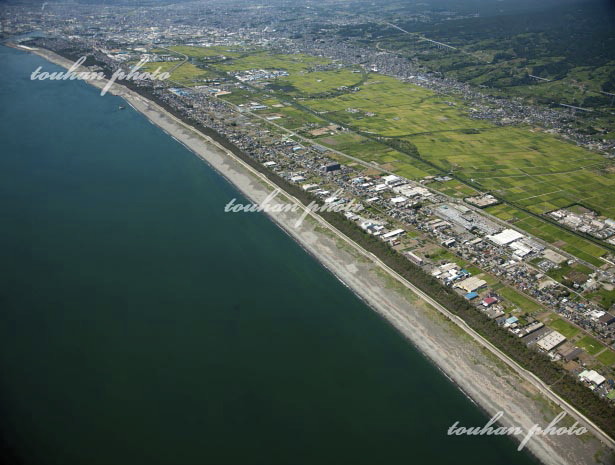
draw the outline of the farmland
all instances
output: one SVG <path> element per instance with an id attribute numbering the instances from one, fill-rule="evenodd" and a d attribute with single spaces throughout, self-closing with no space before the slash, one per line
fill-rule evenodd
<path id="1" fill-rule="evenodd" d="M 260 50 L 210 65 L 218 72 L 235 72 L 256 69 L 285 69 L 290 75 L 270 80 L 269 85 L 260 91 L 264 100 L 274 97 L 287 103 L 283 108 L 272 109 L 272 113 L 281 115 L 278 124 L 313 138 L 320 144 L 340 151 L 386 170 L 416 180 L 429 175 L 450 174 L 455 180 L 431 185 L 445 194 L 460 198 L 475 194 L 477 190 L 491 192 L 507 203 L 486 211 L 596 266 L 600 266 L 608 249 L 538 217 L 552 210 L 579 203 L 603 215 L 615 218 L 615 204 L 611 199 L 615 192 L 615 167 L 601 155 L 583 149 L 536 128 L 497 126 L 488 121 L 471 118 L 472 110 L 466 104 L 453 98 L 377 73 L 362 74 L 351 68 L 343 69 L 324 58 L 270 53 Z M 308 131 L 331 123 L 351 130 L 311 137 Z M 335 68 L 322 70 L 321 65 Z"/>
<path id="2" fill-rule="evenodd" d="M 316 139 L 320 144 L 351 155 L 388 171 L 393 171 L 410 179 L 418 179 L 432 174 L 436 174 L 439 172 L 419 160 L 411 159 L 405 154 L 393 149 L 382 143 L 359 135 L 355 133 L 344 132 L 336 135 L 320 137 Z"/>
<path id="3" fill-rule="evenodd" d="M 344 69 L 333 71 L 314 71 L 312 72 L 302 71 L 277 80 L 280 85 L 290 86 L 295 89 L 290 91 L 293 94 L 310 96 L 334 91 L 342 87 L 352 87 L 358 85 L 362 82 L 362 73 Z"/>
<path id="4" fill-rule="evenodd" d="M 539 131 L 520 128 L 505 127 L 483 130 L 476 134 L 465 134 L 461 132 L 452 132 L 413 136 L 408 138 L 418 149 L 422 157 L 445 170 L 454 171 L 458 177 L 472 182 L 484 190 L 492 191 L 508 201 L 532 212 L 540 214 L 577 203 L 584 205 L 607 216 L 615 216 L 615 205 L 611 200 L 615 187 L 615 173 L 605 171 L 608 163 L 602 155 L 592 153 Z"/>
<path id="5" fill-rule="evenodd" d="M 263 51 L 260 51 L 245 55 L 221 64 L 216 65 L 217 69 L 228 72 L 255 69 L 282 69 L 286 70 L 290 73 L 296 73 L 307 70 L 311 67 L 329 63 L 327 59 L 300 54 L 287 55 L 279 54 L 270 54 Z"/>
<path id="6" fill-rule="evenodd" d="M 500 295 L 514 304 L 520 309 L 524 312 L 528 313 L 532 313 L 537 312 L 543 310 L 539 304 L 520 293 L 508 287 L 504 287 L 497 291 Z"/>
<path id="7" fill-rule="evenodd" d="M 606 366 L 610 366 L 615 365 L 615 352 L 612 351 L 607 349 L 597 355 L 596 358 L 597 360 Z"/>
<path id="8" fill-rule="evenodd" d="M 168 49 L 193 58 L 205 58 L 223 56 L 231 58 L 232 57 L 240 57 L 244 52 L 231 49 L 228 47 L 217 46 L 207 47 L 185 46 L 173 46 Z"/>
<path id="9" fill-rule="evenodd" d="M 349 93 L 335 98 L 309 100 L 305 105 L 316 111 L 325 113 L 332 119 L 345 123 L 360 131 L 387 137 L 396 137 L 420 133 L 490 127 L 489 123 L 469 119 L 457 108 L 460 104 L 423 88 L 401 82 L 391 77 L 371 73 L 368 79 L 358 92 Z"/>

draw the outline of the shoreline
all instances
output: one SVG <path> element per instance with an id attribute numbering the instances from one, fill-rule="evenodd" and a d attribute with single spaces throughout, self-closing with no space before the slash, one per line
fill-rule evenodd
<path id="1" fill-rule="evenodd" d="M 343 235 L 320 217 L 311 214 L 300 228 L 293 228 L 295 214 L 267 214 L 270 218 L 339 280 L 381 316 L 387 320 L 468 397 L 490 415 L 501 409 L 500 405 L 514 405 L 516 412 L 507 412 L 500 423 L 506 426 L 521 426 L 527 431 L 534 423 L 544 427 L 554 418 L 556 409 L 549 407 L 549 415 L 543 414 L 546 399 L 557 402 L 541 385 L 523 375 L 520 371 L 497 354 L 487 341 L 477 339 L 477 335 L 454 315 L 442 311 L 437 304 L 371 254 Z M 122 98 L 133 108 L 208 164 L 253 202 L 261 202 L 274 186 L 270 180 L 240 159 L 227 148 L 168 112 L 157 104 L 115 82 L 109 92 Z M 578 438 L 549 436 L 533 439 L 526 447 L 543 462 L 549 464 L 596 463 L 593 452 L 600 450 L 595 440 L 582 440 Z M 66 69 L 73 63 L 48 50 L 14 47 L 35 54 Z M 303 206 L 299 201 L 283 191 L 283 195 L 279 196 Z M 101 89 L 106 82 L 98 81 L 88 83 Z M 487 355 L 482 347 L 492 351 Z M 536 400 L 537 396 L 544 396 L 544 400 Z"/>

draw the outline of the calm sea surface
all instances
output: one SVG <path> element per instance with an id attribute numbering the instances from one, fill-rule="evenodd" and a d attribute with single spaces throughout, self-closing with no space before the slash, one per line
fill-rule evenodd
<path id="1" fill-rule="evenodd" d="M 484 425 L 488 418 L 411 345 L 263 215 L 223 214 L 224 204 L 240 194 L 213 170 L 130 108 L 117 110 L 122 101 L 79 82 L 29 81 L 29 74 L 39 66 L 48 71 L 60 69 L 35 56 L 0 46 L 0 141 L 0 425 L 4 439 L 27 465 L 129 465 L 472 464 L 525 464 L 536 463 L 507 437 L 447 437 L 446 430 L 457 419 L 465 425 Z"/>

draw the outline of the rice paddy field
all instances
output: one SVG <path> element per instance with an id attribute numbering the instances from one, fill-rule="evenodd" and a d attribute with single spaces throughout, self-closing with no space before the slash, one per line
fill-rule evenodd
<path id="1" fill-rule="evenodd" d="M 303 111 L 291 106 L 285 106 L 278 108 L 271 108 L 267 110 L 259 110 L 258 115 L 265 117 L 279 117 L 279 119 L 272 120 L 277 124 L 289 130 L 298 130 L 309 124 L 325 125 L 328 124 L 326 121 L 310 113 Z"/>
<path id="2" fill-rule="evenodd" d="M 361 84 L 363 80 L 363 74 L 354 70 L 344 69 L 330 71 L 302 71 L 291 74 L 287 77 L 277 78 L 277 84 L 291 86 L 296 90 L 290 92 L 291 94 L 302 95 L 307 95 L 307 96 L 333 92 L 342 87 L 353 87 Z"/>
<path id="3" fill-rule="evenodd" d="M 459 108 L 462 104 L 446 97 L 420 87 L 405 83 L 391 77 L 371 73 L 368 79 L 357 92 L 351 92 L 333 98 L 308 100 L 304 104 L 313 110 L 326 114 L 331 118 L 344 123 L 359 131 L 387 137 L 395 137 L 439 131 L 453 131 L 457 130 L 490 127 L 487 122 L 466 118 Z"/>
<path id="4" fill-rule="evenodd" d="M 360 91 L 329 99 L 306 100 L 303 104 L 333 120 L 370 135 L 392 137 L 410 142 L 416 146 L 421 158 L 444 172 L 451 172 L 464 181 L 483 190 L 491 191 L 507 201 L 533 213 L 540 214 L 579 203 L 606 216 L 615 217 L 615 202 L 611 202 L 615 189 L 615 169 L 603 156 L 576 146 L 537 129 L 514 127 L 496 127 L 487 122 L 469 118 L 462 105 L 426 90 L 388 77 L 370 75 L 370 79 Z"/>
<path id="5" fill-rule="evenodd" d="M 224 56 L 229 58 L 242 56 L 245 52 L 245 51 L 232 48 L 233 47 L 221 46 L 201 47 L 195 46 L 173 46 L 167 49 L 194 58 L 198 58 Z M 163 53 L 167 50 L 158 50 Z"/>
<path id="6" fill-rule="evenodd" d="M 334 135 L 327 135 L 316 138 L 316 142 L 322 145 L 348 154 L 372 164 L 376 167 L 395 172 L 400 175 L 410 179 L 420 179 L 426 176 L 439 174 L 437 170 L 426 164 L 375 140 L 362 136 L 352 132 L 342 132 Z"/>
<path id="7" fill-rule="evenodd" d="M 433 187 L 446 194 L 460 198 L 476 194 L 476 189 L 492 192 L 508 203 L 487 209 L 492 214 L 598 267 L 604 263 L 600 258 L 609 252 L 606 248 L 532 215 L 541 215 L 559 208 L 580 204 L 608 217 L 615 218 L 615 166 L 602 156 L 584 149 L 537 128 L 496 126 L 485 120 L 470 118 L 473 110 L 463 102 L 418 86 L 376 73 L 363 74 L 352 68 L 341 69 L 325 58 L 302 55 L 275 54 L 261 51 L 249 53 L 212 64 L 216 71 L 230 72 L 254 69 L 284 69 L 290 75 L 272 80 L 273 88 L 262 90 L 262 95 L 292 104 L 283 108 L 272 108 L 270 113 L 283 115 L 275 123 L 315 138 L 317 143 L 343 152 L 381 168 L 415 180 L 430 175 L 451 173 L 458 179 L 444 183 L 433 183 Z M 331 135 L 310 136 L 308 131 L 319 125 L 326 126 L 333 123 L 351 130 Z M 394 149 L 387 143 L 414 145 L 419 154 L 406 152 L 396 144 Z M 197 53 L 182 47 L 182 53 Z M 321 64 L 335 69 L 323 70 Z M 322 95 L 335 90 L 330 96 Z"/>
<path id="8" fill-rule="evenodd" d="M 477 134 L 466 134 L 458 132 L 436 133 L 414 136 L 407 138 L 416 145 L 422 157 L 445 170 L 452 170 L 457 175 L 476 184 L 484 190 L 492 191 L 508 201 L 539 214 L 580 203 L 607 216 L 615 217 L 615 203 L 611 201 L 615 189 L 615 172 L 607 170 L 607 160 L 603 157 L 539 131 L 513 127 L 499 127 L 482 130 Z"/>
<path id="9" fill-rule="evenodd" d="M 215 65 L 217 69 L 228 72 L 249 70 L 254 69 L 282 69 L 292 73 L 297 73 L 311 68 L 318 65 L 322 65 L 330 63 L 329 59 L 301 54 L 294 54 L 290 55 L 280 54 L 271 54 L 263 51 L 255 52 Z"/>

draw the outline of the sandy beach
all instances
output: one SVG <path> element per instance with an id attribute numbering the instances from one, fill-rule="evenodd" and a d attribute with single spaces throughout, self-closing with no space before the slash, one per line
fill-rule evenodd
<path id="1" fill-rule="evenodd" d="M 577 420 L 593 432 L 582 436 L 536 436 L 525 446 L 545 464 L 585 464 L 600 463 L 599 458 L 606 460 L 609 455 L 606 443 L 613 447 L 612 442 L 589 424 L 587 419 L 552 393 L 535 377 L 517 366 L 435 302 L 419 291 L 376 258 L 345 237 L 318 216 L 310 214 L 299 227 L 294 227 L 300 213 L 269 213 L 274 221 L 377 312 L 398 330 L 469 396 L 491 416 L 500 410 L 505 412 L 499 423 L 506 426 L 520 426 L 526 431 L 536 424 L 546 427 L 563 408 L 569 415 L 563 425 L 568 426 Z M 136 110 L 189 149 L 227 179 L 253 202 L 262 202 L 276 187 L 266 178 L 219 144 L 169 113 L 159 106 L 116 82 L 109 91 L 123 98 Z M 68 69 L 73 63 L 45 49 L 24 49 Z M 299 202 L 290 196 L 279 195 L 272 203 Z M 92 85 L 102 89 L 105 81 L 92 81 Z M 450 425 L 456 421 L 455 412 L 450 412 Z M 433 434 L 448 434 L 444 430 Z"/>

